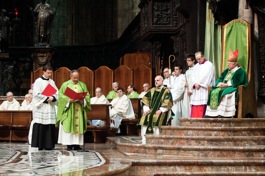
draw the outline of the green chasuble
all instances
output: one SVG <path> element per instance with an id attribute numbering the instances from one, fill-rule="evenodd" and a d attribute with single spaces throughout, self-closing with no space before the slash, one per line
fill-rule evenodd
<path id="1" fill-rule="evenodd" d="M 172 96 L 169 89 L 165 87 L 161 88 L 162 89 L 153 88 L 149 91 L 146 94 L 142 99 L 142 103 L 150 108 L 150 113 L 141 117 L 140 124 L 141 125 L 147 126 L 147 130 L 146 133 L 153 133 L 153 128 L 154 126 L 161 127 L 162 125 L 166 125 L 168 111 L 171 109 L 173 103 L 172 98 Z M 168 108 L 168 110 L 167 112 L 163 112 L 159 115 L 157 115 L 155 114 L 157 110 L 159 110 L 160 107 Z"/>
<path id="2" fill-rule="evenodd" d="M 67 97 L 64 93 L 67 87 L 73 90 L 76 90 L 74 89 L 75 85 L 77 87 L 77 91 L 75 92 L 88 92 L 88 91 L 86 85 L 82 82 L 79 81 L 76 85 L 71 80 L 64 82 L 59 91 L 58 105 L 57 120 L 57 126 L 60 122 L 62 124 L 63 128 L 66 133 L 77 133 L 82 134 L 86 131 L 87 125 L 87 111 L 91 110 L 90 101 L 90 97 L 89 92 L 85 97 L 86 105 L 84 108 L 80 101 L 75 102 L 70 102 L 69 101 L 69 97 Z M 68 108 L 66 106 L 68 102 L 69 102 L 69 104 Z"/>
<path id="3" fill-rule="evenodd" d="M 109 99 L 113 99 L 118 97 L 118 93 L 113 90 L 109 92 L 106 98 Z"/>
<path id="4" fill-rule="evenodd" d="M 139 94 L 138 93 L 134 91 L 132 94 L 128 94 L 127 97 L 130 98 L 138 98 L 139 96 Z"/>
<path id="5" fill-rule="evenodd" d="M 207 104 L 211 106 L 209 107 L 214 110 L 216 110 L 220 103 L 222 99 L 222 97 L 233 92 L 236 92 L 236 98 L 238 97 L 238 93 L 237 88 L 239 85 L 248 86 L 248 81 L 246 71 L 241 67 L 233 73 L 230 73 L 229 69 L 226 69 L 217 80 L 216 82 L 216 86 L 210 91 L 209 99 Z M 232 86 L 229 86 L 224 88 L 216 87 L 219 83 L 223 82 L 224 83 L 228 82 L 230 79 Z"/>

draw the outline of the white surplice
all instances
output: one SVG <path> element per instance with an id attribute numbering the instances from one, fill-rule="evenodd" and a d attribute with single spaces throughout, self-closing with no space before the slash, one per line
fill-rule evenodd
<path id="1" fill-rule="evenodd" d="M 182 112 L 183 118 L 190 118 L 191 111 L 191 107 L 190 103 L 192 95 L 190 96 L 188 96 L 188 92 L 192 93 L 192 78 L 194 69 L 194 65 L 193 67 L 188 67 L 190 68 L 186 71 L 185 75 L 185 79 L 188 85 L 187 86 L 186 88 L 185 86 L 185 90 L 183 100 Z"/>
<path id="2" fill-rule="evenodd" d="M 181 75 L 174 77 L 174 83 L 173 81 L 171 92 L 173 101 L 173 105 L 171 109 L 175 115 L 171 121 L 171 126 L 179 126 L 179 118 L 180 118 L 184 115 L 182 115 L 183 97 L 185 89 L 185 76 L 183 74 L 179 74 Z"/>
<path id="3" fill-rule="evenodd" d="M 138 97 L 138 99 L 142 99 L 145 95 L 147 92 L 144 91 L 140 93 Z"/>
<path id="4" fill-rule="evenodd" d="M 168 78 L 164 78 L 163 83 L 163 85 L 170 89 L 172 88 L 174 83 L 174 79 L 175 77 L 170 75 Z"/>
<path id="5" fill-rule="evenodd" d="M 209 86 L 213 86 L 215 82 L 215 70 L 213 64 L 209 61 L 205 61 L 205 63 L 201 64 L 197 63 L 194 67 L 194 70 L 192 76 L 192 94 L 193 94 L 191 98 L 191 105 L 206 105 L 208 100 L 208 88 Z M 193 87 L 196 83 L 200 85 L 201 86 L 199 90 L 198 90 Z"/>
<path id="6" fill-rule="evenodd" d="M 111 102 L 112 108 L 111 106 L 110 113 L 110 118 L 112 119 L 111 126 L 117 128 L 119 128 L 121 122 L 123 118 L 134 119 L 135 119 L 135 116 L 132 104 L 130 99 L 125 95 L 121 96 L 123 97 L 114 98 Z"/>

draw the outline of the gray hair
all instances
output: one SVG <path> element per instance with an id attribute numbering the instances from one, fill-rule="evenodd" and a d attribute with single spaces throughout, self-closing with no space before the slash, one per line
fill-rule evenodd
<path id="1" fill-rule="evenodd" d="M 118 82 L 114 82 L 113 81 L 112 86 L 119 86 L 119 83 Z"/>
<path id="2" fill-rule="evenodd" d="M 78 70 L 75 69 L 70 71 L 70 76 L 74 73 L 76 72 L 79 73 Z"/>

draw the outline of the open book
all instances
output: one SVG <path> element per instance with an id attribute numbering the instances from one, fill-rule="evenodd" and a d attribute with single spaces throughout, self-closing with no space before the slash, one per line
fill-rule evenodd
<path id="1" fill-rule="evenodd" d="M 50 84 L 49 83 L 43 91 L 42 94 L 46 96 L 52 96 L 53 95 L 58 91 Z"/>
<path id="2" fill-rule="evenodd" d="M 77 100 L 84 99 L 87 94 L 87 92 L 76 92 L 70 88 L 68 87 L 67 87 L 64 93 L 65 95 L 72 99 Z"/>

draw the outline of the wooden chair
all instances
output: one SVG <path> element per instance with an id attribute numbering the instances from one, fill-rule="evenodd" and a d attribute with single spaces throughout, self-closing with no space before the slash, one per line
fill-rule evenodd
<path id="1" fill-rule="evenodd" d="M 69 69 L 66 67 L 61 67 L 55 71 L 53 77 L 56 85 L 59 90 L 61 86 L 65 81 L 66 81 L 70 79 L 70 69 Z"/>
<path id="2" fill-rule="evenodd" d="M 99 67 L 99 68 L 95 70 L 95 87 L 94 85 L 95 89 L 97 87 L 101 87 L 103 93 L 106 97 L 108 93 L 111 89 L 112 91 L 113 75 L 113 70 L 112 70 L 109 68 L 105 66 L 103 66 Z"/>
<path id="3" fill-rule="evenodd" d="M 250 31 L 251 27 L 249 23 L 241 19 L 235 19 L 223 26 L 222 32 L 223 36 L 222 43 L 222 66 L 221 70 L 223 71 L 227 66 L 229 49 L 234 50 L 239 49 L 238 64 L 241 66 L 247 71 L 249 84 L 247 87 L 241 86 L 238 87 L 238 93 L 239 97 L 237 103 L 237 118 L 257 117 L 257 111 L 255 91 L 255 86 L 254 67 L 251 50 L 251 33 Z"/>
<path id="4" fill-rule="evenodd" d="M 114 80 L 118 82 L 119 83 L 119 87 L 123 88 L 125 91 L 126 92 L 128 85 L 134 84 L 133 83 L 133 70 L 130 68 L 124 65 L 120 65 L 119 67 L 114 70 Z"/>
<path id="5" fill-rule="evenodd" d="M 152 85 L 152 69 L 146 66 L 146 65 L 140 64 L 142 65 L 139 65 L 134 69 L 133 74 L 133 84 L 139 92 L 140 93 L 143 88 L 142 87 L 144 83 L 150 83 L 148 84 Z"/>
<path id="6" fill-rule="evenodd" d="M 138 52 L 134 53 L 128 53 L 123 56 L 120 60 L 120 65 L 125 65 L 129 67 L 130 68 L 134 69 L 138 67 L 138 66 L 142 64 L 148 66 L 146 67 L 152 68 L 152 57 L 150 53 L 146 52 Z"/>
<path id="7" fill-rule="evenodd" d="M 32 120 L 32 111 L 16 110 L 18 111 L 10 111 L 12 121 L 11 130 L 11 140 L 14 141 L 28 141 L 28 135 L 30 124 Z"/>
<path id="8" fill-rule="evenodd" d="M 91 107 L 91 111 L 87 112 L 88 120 L 101 120 L 105 122 L 104 124 L 106 125 L 102 126 L 94 126 L 88 125 L 87 127 L 87 131 L 93 131 L 94 143 L 105 143 L 106 141 L 106 136 L 108 135 L 110 128 L 110 123 L 109 110 L 109 106 L 111 105 L 103 104 L 92 104 Z"/>
<path id="9" fill-rule="evenodd" d="M 94 95 L 94 71 L 89 69 L 90 68 L 84 67 L 80 67 L 79 69 L 78 67 L 79 76 L 79 80 L 85 83 L 89 92 L 91 97 L 95 96 Z"/>
<path id="10" fill-rule="evenodd" d="M 6 111 L 0 111 L 0 140 L 3 141 L 11 141 L 11 125 L 12 121 L 11 117 L 10 112 Z"/>

